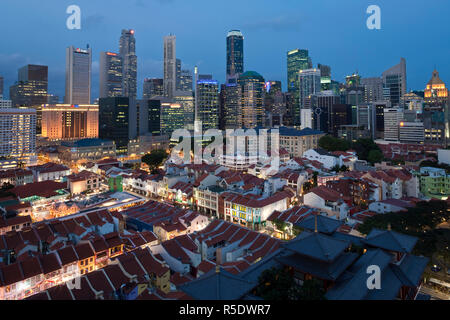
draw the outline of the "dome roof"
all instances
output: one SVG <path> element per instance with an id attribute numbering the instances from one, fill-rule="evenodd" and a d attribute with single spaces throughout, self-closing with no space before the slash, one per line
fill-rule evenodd
<path id="1" fill-rule="evenodd" d="M 254 71 L 246 71 L 246 72 L 242 74 L 239 78 L 239 80 L 250 79 L 257 79 L 263 82 L 265 81 L 263 77 L 258 73 Z"/>
<path id="2" fill-rule="evenodd" d="M 436 70 L 434 70 L 432 75 L 432 79 L 428 82 L 428 85 L 445 84 L 444 83 L 439 77 L 439 72 Z"/>

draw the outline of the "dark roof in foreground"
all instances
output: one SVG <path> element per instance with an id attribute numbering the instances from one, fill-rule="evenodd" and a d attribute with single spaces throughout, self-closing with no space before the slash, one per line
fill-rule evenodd
<path id="1" fill-rule="evenodd" d="M 238 276 L 236 276 L 226 271 L 222 267 L 218 273 L 215 269 L 193 281 L 180 286 L 179 289 L 187 294 L 196 300 L 235 300 L 240 299 L 248 294 L 253 288 L 257 286 L 256 282 L 249 281 Z"/>
<path id="2" fill-rule="evenodd" d="M 370 233 L 366 238 L 364 242 L 368 245 L 375 247 L 380 248 L 391 251 L 398 252 L 407 253 L 411 253 L 418 239 L 415 237 L 399 233 L 394 231 L 388 230 L 373 229 Z"/>

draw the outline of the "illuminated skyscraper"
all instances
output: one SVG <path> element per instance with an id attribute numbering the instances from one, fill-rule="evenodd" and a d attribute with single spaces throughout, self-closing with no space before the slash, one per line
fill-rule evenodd
<path id="1" fill-rule="evenodd" d="M 203 130 L 214 129 L 218 129 L 219 123 L 219 101 L 218 82 L 215 80 L 201 79 L 197 81 L 196 89 L 197 115 L 196 113 L 197 118 L 195 120 L 201 121 L 202 123 Z"/>
<path id="2" fill-rule="evenodd" d="M 69 104 L 90 104 L 91 96 L 91 75 L 92 53 L 89 47 L 85 50 L 71 46 L 66 49 L 66 73 L 65 96 L 64 103 Z"/>
<path id="3" fill-rule="evenodd" d="M 400 63 L 394 66 L 386 71 L 382 73 L 384 94 L 385 99 L 390 101 L 393 107 L 399 106 L 401 97 L 406 93 L 407 80 L 406 77 L 406 60 L 403 58 L 401 58 Z"/>
<path id="4" fill-rule="evenodd" d="M 99 96 L 100 98 L 109 97 L 117 97 L 123 95 L 122 90 L 123 73 L 122 72 L 122 59 L 117 53 L 109 52 L 100 52 L 100 87 Z"/>
<path id="5" fill-rule="evenodd" d="M 143 91 L 143 99 L 151 99 L 156 96 L 163 96 L 164 92 L 163 79 L 153 78 L 146 78 L 145 80 L 144 78 Z"/>
<path id="6" fill-rule="evenodd" d="M 227 61 L 226 70 L 227 78 L 231 76 L 242 74 L 244 71 L 244 38 L 242 33 L 238 30 L 233 30 L 228 33 L 227 38 Z"/>
<path id="7" fill-rule="evenodd" d="M 431 80 L 428 83 L 425 90 L 424 95 L 424 103 L 431 105 L 442 105 L 447 103 L 449 98 L 449 91 L 446 87 L 445 83 L 439 78 L 439 72 L 434 69 Z"/>
<path id="8" fill-rule="evenodd" d="M 222 88 L 223 101 L 223 105 L 224 129 L 233 129 L 242 128 L 242 89 L 241 85 L 237 83 L 237 78 L 228 78 L 227 82 Z"/>
<path id="9" fill-rule="evenodd" d="M 136 49 L 135 45 L 136 41 L 134 36 L 135 32 L 133 29 L 123 29 L 122 32 L 119 44 L 120 51 L 119 52 L 121 59 L 122 57 L 123 69 L 122 86 L 123 96 L 132 98 L 136 99 L 137 95 L 137 62 Z"/>
<path id="10" fill-rule="evenodd" d="M 176 36 L 172 35 L 164 37 L 164 94 L 166 97 L 173 98 L 176 88 L 177 77 L 176 74 Z"/>
<path id="11" fill-rule="evenodd" d="M 242 126 L 246 128 L 254 128 L 258 126 L 263 126 L 264 116 L 264 106 L 265 84 L 264 78 L 256 72 L 252 71 L 248 71 L 239 76 L 238 82 L 242 89 Z"/>
<path id="12" fill-rule="evenodd" d="M 10 98 L 12 101 L 12 106 L 17 107 L 27 107 L 36 109 L 37 113 L 36 116 L 37 133 L 41 134 L 41 123 L 42 115 L 41 113 L 42 105 L 48 103 L 48 67 L 41 65 L 26 65 L 18 70 L 18 82 L 10 87 Z"/>
<path id="13" fill-rule="evenodd" d="M 26 164 L 32 164 L 36 162 L 36 110 L 32 109 L 6 108 L 0 108 L 0 157 L 24 162 Z"/>
<path id="14" fill-rule="evenodd" d="M 304 70 L 312 68 L 312 63 L 311 59 L 308 54 L 308 50 L 295 49 L 288 52 L 287 55 L 287 84 L 288 92 L 292 94 L 291 109 L 291 115 L 294 119 L 293 120 L 293 125 L 300 125 L 300 92 L 298 79 L 298 75 L 300 70 Z M 320 84 L 320 78 L 319 81 Z"/>

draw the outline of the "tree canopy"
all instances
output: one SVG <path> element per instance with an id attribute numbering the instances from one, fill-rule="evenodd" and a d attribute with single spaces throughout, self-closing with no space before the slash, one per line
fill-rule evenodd
<path id="1" fill-rule="evenodd" d="M 331 152 L 336 151 L 345 151 L 349 150 L 351 145 L 350 144 L 347 140 L 341 139 L 328 135 L 319 139 L 319 147 Z"/>
<path id="2" fill-rule="evenodd" d="M 153 172 L 160 166 L 163 164 L 166 159 L 168 155 L 166 151 L 165 150 L 157 149 L 159 150 L 154 150 L 147 154 L 142 157 L 141 161 L 149 166 L 150 170 Z"/>

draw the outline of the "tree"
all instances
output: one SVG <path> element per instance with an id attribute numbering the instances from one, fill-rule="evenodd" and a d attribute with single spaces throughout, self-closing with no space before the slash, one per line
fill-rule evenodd
<path id="1" fill-rule="evenodd" d="M 326 293 L 322 282 L 316 279 L 312 279 L 310 280 L 305 280 L 300 288 L 299 293 L 299 300 L 308 300 L 312 301 L 319 300 L 325 300 L 325 293 Z"/>
<path id="2" fill-rule="evenodd" d="M 298 296 L 295 295 L 298 291 L 292 275 L 284 269 L 271 268 L 263 271 L 258 280 L 259 284 L 255 291 L 256 295 L 266 300 L 277 300 L 281 301 L 286 300 L 297 300 Z"/>
<path id="3" fill-rule="evenodd" d="M 147 154 L 142 157 L 141 161 L 148 165 L 152 173 L 156 171 L 156 169 L 162 165 L 166 159 L 168 155 L 166 151 L 165 150 L 157 149 L 159 150 L 154 150 L 150 153 Z"/>
<path id="4" fill-rule="evenodd" d="M 333 137 L 333 136 L 328 135 L 319 139 L 319 147 L 331 152 L 336 151 L 347 151 L 350 147 L 350 143 L 346 140 Z"/>
<path id="5" fill-rule="evenodd" d="M 373 150 L 377 150 L 382 154 L 381 150 L 378 146 L 372 139 L 366 138 L 361 138 L 352 144 L 352 148 L 356 151 L 357 155 L 360 160 L 365 160 L 369 161 L 368 159 L 370 151 Z"/>
<path id="6" fill-rule="evenodd" d="M 370 150 L 367 159 L 367 161 L 373 164 L 381 162 L 384 158 L 383 153 L 379 150 L 378 150 L 372 149 L 374 150 Z"/>

